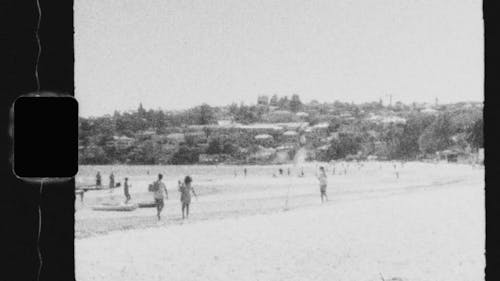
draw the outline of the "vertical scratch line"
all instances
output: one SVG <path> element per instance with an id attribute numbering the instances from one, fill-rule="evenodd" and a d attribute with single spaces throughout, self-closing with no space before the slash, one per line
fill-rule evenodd
<path id="1" fill-rule="evenodd" d="M 35 75 L 37 86 L 37 94 L 39 94 L 40 90 L 40 84 L 38 72 L 38 66 L 41 53 L 41 45 L 39 36 L 39 32 L 41 21 L 42 14 L 40 5 L 39 0 L 37 0 L 36 3 L 37 3 L 38 13 L 38 18 L 36 32 L 36 38 L 38 47 L 38 51 L 37 56 L 35 67 Z"/>
<path id="2" fill-rule="evenodd" d="M 40 249 L 40 241 L 42 222 L 41 207 L 42 197 L 43 187 L 43 183 L 44 179 L 41 180 L 40 189 L 40 197 L 38 207 L 39 220 L 39 224 L 37 240 L 37 248 L 39 260 L 39 265 L 37 277 L 37 280 L 39 280 L 43 263 L 42 261 L 42 257 Z"/>

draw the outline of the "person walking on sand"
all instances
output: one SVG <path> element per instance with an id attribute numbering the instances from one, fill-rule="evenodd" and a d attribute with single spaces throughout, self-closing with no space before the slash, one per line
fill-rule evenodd
<path id="1" fill-rule="evenodd" d="M 182 210 L 182 219 L 188 219 L 189 215 L 189 208 L 191 201 L 191 192 L 196 198 L 197 196 L 194 189 L 191 184 L 192 183 L 192 179 L 190 176 L 186 176 L 184 180 L 184 184 L 179 181 L 179 191 L 181 195 L 181 198 L 180 198 L 182 206 L 181 208 Z"/>
<path id="2" fill-rule="evenodd" d="M 162 181 L 163 176 L 162 174 L 158 174 L 158 180 L 154 182 L 152 186 L 152 190 L 154 194 L 154 197 L 157 211 L 157 215 L 158 221 L 161 220 L 161 212 L 164 207 L 164 199 L 165 197 L 168 201 L 168 192 L 165 185 Z"/>
<path id="3" fill-rule="evenodd" d="M 98 171 L 96 175 L 96 187 L 99 188 L 101 187 L 102 183 L 101 175 L 99 171 Z"/>
<path id="4" fill-rule="evenodd" d="M 324 167 L 321 166 L 320 169 L 320 173 L 316 175 L 319 181 L 320 185 L 321 202 L 323 203 L 325 200 L 328 201 L 328 198 L 326 193 L 327 183 L 327 176 Z"/>
<path id="5" fill-rule="evenodd" d="M 247 168 L 244 168 L 244 175 L 246 178 L 247 174 Z"/>
<path id="6" fill-rule="evenodd" d="M 124 183 L 124 193 L 125 199 L 126 197 L 125 204 L 126 204 L 130 201 L 131 197 L 129 192 L 129 188 L 130 186 L 128 182 L 128 178 L 126 177 L 125 176 Z"/>

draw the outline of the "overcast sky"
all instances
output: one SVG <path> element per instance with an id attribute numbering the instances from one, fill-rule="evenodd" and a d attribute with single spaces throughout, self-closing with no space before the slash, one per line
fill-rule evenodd
<path id="1" fill-rule="evenodd" d="M 387 102 L 389 93 L 393 95 L 393 101 L 414 102 L 434 102 L 435 97 L 441 102 L 470 101 L 483 101 L 483 43 L 482 2 L 478 0 L 340 0 L 311 1 L 209 0 L 75 0 L 75 66 L 76 96 L 80 104 L 80 116 L 95 116 L 136 108 L 141 101 L 145 108 L 180 109 L 202 104 L 223 105 L 235 102 L 255 103 L 258 95 L 268 94 L 290 95 L 297 92 L 305 102 L 313 99 L 330 102 L 337 100 L 351 102 L 378 101 L 381 97 Z"/>

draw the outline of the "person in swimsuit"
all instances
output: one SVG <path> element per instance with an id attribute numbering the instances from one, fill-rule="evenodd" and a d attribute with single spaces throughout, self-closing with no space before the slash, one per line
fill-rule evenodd
<path id="1" fill-rule="evenodd" d="M 158 221 L 161 220 L 161 212 L 164 206 L 164 199 L 165 197 L 168 201 L 168 192 L 165 185 L 162 181 L 163 176 L 162 174 L 158 174 L 158 180 L 153 183 L 153 190 L 155 202 L 156 203 L 157 215 Z"/>
<path id="2" fill-rule="evenodd" d="M 328 201 L 328 198 L 326 193 L 327 183 L 327 176 L 324 167 L 321 166 L 319 175 L 317 175 L 320 185 L 320 190 L 321 200 L 322 204 L 325 200 Z"/>
<path id="3" fill-rule="evenodd" d="M 184 184 L 179 181 L 179 191 L 181 195 L 181 198 L 180 198 L 182 206 L 181 208 L 182 210 L 182 219 L 188 218 L 189 216 L 189 208 L 191 201 L 191 192 L 196 198 L 197 196 L 191 184 L 192 183 L 192 179 L 190 176 L 186 176 L 184 180 Z"/>

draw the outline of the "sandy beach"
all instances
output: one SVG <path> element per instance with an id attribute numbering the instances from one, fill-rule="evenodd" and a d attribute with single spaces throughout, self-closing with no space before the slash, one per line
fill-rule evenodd
<path id="1" fill-rule="evenodd" d="M 305 177 L 297 177 L 297 167 L 292 167 L 292 175 L 272 177 L 278 166 L 249 166 L 247 178 L 241 173 L 242 167 L 176 167 L 175 171 L 165 167 L 84 167 L 80 169 L 79 181 L 91 181 L 95 170 L 100 169 L 104 176 L 112 168 L 118 179 L 126 175 L 130 178 L 132 198 L 136 201 L 150 200 L 151 195 L 145 190 L 158 171 L 165 171 L 170 198 L 166 203 L 164 218 L 159 224 L 155 219 L 155 209 L 138 209 L 132 212 L 93 212 L 90 207 L 100 202 L 123 200 L 122 190 L 87 192 L 83 203 L 76 199 L 75 228 L 75 249 L 76 279 L 80 281 L 93 280 L 389 280 L 478 280 L 484 280 L 484 169 L 461 164 L 411 162 L 404 164 L 386 162 L 365 162 L 362 166 L 351 163 L 346 174 L 339 174 L 340 164 L 335 165 L 337 173 L 333 175 L 332 166 L 326 165 L 329 178 L 328 194 L 331 200 L 323 205 L 320 201 L 318 183 L 313 174 L 318 164 L 309 163 L 304 167 Z M 194 177 L 194 186 L 199 194 L 198 200 L 194 199 L 189 220 L 181 220 L 179 196 L 175 189 L 177 181 L 187 172 Z"/>

